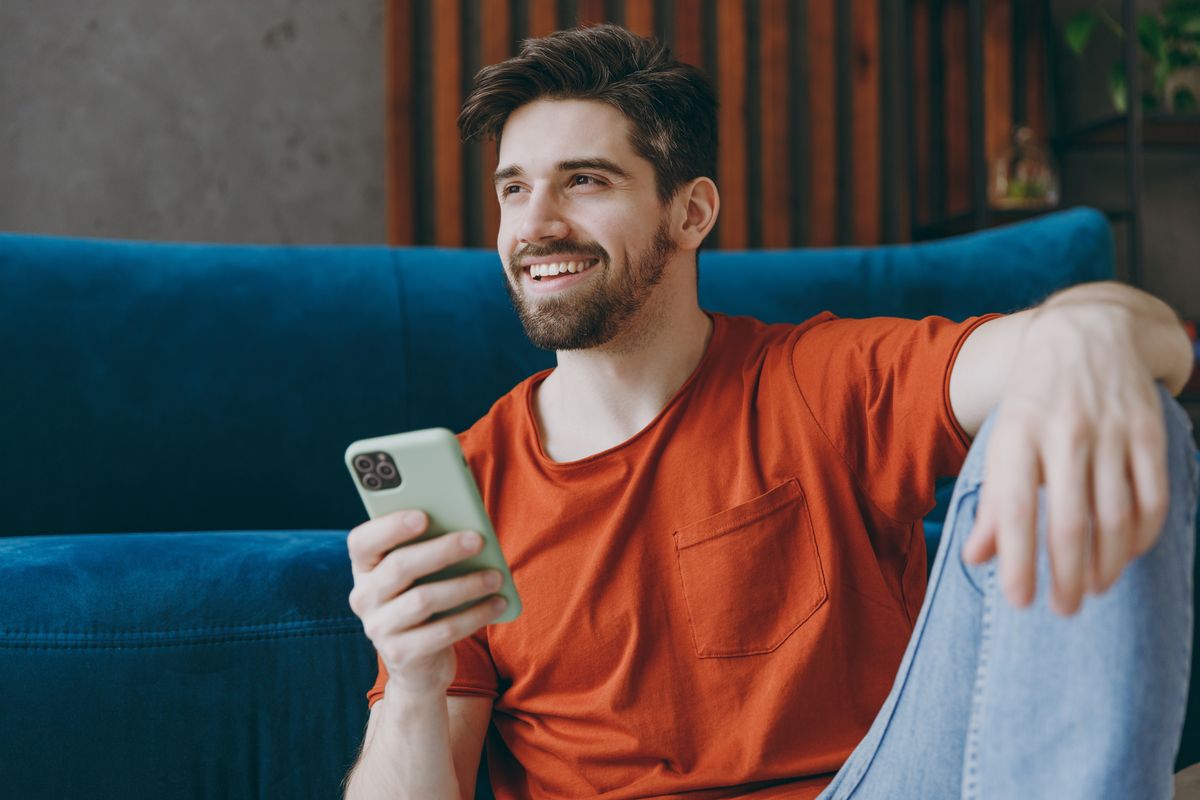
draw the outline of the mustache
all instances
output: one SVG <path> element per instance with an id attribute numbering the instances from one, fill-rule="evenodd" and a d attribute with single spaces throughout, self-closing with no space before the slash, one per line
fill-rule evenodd
<path id="1" fill-rule="evenodd" d="M 509 260 L 510 269 L 517 270 L 523 259 L 530 258 L 541 258 L 564 254 L 581 254 L 595 258 L 603 262 L 607 261 L 608 256 L 605 250 L 596 242 L 580 243 L 560 241 L 547 245 L 528 245 L 519 251 L 513 253 Z"/>

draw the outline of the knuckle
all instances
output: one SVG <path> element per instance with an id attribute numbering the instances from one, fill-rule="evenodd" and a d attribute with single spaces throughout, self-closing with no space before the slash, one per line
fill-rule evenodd
<path id="1" fill-rule="evenodd" d="M 411 589 L 407 592 L 409 607 L 413 614 L 423 620 L 433 613 L 433 600 L 428 590 L 422 587 Z"/>
<path id="2" fill-rule="evenodd" d="M 406 650 L 397 640 L 393 640 L 384 643 L 379 649 L 382 656 L 387 664 L 395 665 L 404 663 L 405 658 L 407 654 Z"/>
<path id="3" fill-rule="evenodd" d="M 362 612 L 360 605 L 362 601 L 362 591 L 360 586 L 355 585 L 350 592 L 348 598 L 348 604 L 355 614 L 361 616 Z"/>
<path id="4" fill-rule="evenodd" d="M 442 622 L 430 629 L 430 639 L 433 645 L 439 649 L 444 648 L 454 643 L 457 637 L 455 628 L 451 622 Z"/>

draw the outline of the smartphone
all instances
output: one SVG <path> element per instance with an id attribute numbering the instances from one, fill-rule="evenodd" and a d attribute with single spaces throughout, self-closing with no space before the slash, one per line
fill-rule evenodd
<path id="1" fill-rule="evenodd" d="M 417 580 L 417 584 L 434 582 L 485 569 L 497 569 L 503 576 L 502 586 L 496 593 L 508 599 L 504 613 L 489 624 L 517 619 L 522 608 L 511 574 L 473 478 L 454 433 L 444 428 L 434 428 L 355 441 L 346 450 L 344 459 L 371 520 L 402 509 L 420 509 L 428 514 L 429 526 L 425 534 L 401 546 L 428 540 L 451 532 L 469 530 L 478 532 L 484 538 L 484 546 L 480 552 L 439 571 Z M 473 600 L 454 608 L 434 614 L 430 620 L 454 614 L 479 602 Z"/>

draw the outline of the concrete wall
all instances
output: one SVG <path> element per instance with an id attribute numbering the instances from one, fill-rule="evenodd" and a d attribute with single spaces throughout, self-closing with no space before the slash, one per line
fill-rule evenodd
<path id="1" fill-rule="evenodd" d="M 201 3 L 184 0 L 1 0 L 0 5 L 0 230 L 157 240 L 307 243 L 382 242 L 385 238 L 382 0 L 207 0 Z"/>

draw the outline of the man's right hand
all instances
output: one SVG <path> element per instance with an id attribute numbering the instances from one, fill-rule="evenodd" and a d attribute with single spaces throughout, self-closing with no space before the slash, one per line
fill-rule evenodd
<path id="1" fill-rule="evenodd" d="M 456 663 L 452 644 L 467 637 L 502 614 L 507 602 L 499 595 L 451 616 L 428 622 L 430 615 L 497 592 L 503 577 L 496 570 L 483 570 L 442 581 L 414 585 L 415 581 L 480 552 L 484 539 L 476 532 L 455 532 L 414 544 L 406 544 L 424 533 L 429 522 L 425 512 L 405 509 L 364 523 L 349 532 L 348 547 L 354 580 L 349 602 L 382 660 L 388 673 L 389 689 L 415 694 L 444 693 L 455 677 Z"/>

